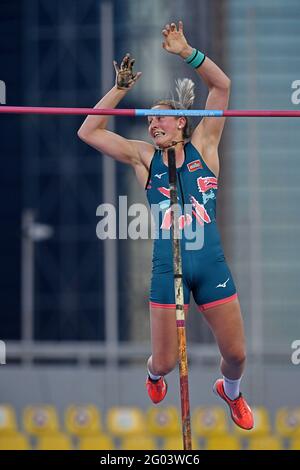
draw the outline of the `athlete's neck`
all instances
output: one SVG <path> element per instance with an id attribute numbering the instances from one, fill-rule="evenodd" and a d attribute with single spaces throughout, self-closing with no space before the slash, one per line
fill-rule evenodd
<path id="1" fill-rule="evenodd" d="M 180 167 L 183 163 L 185 158 L 184 151 L 184 141 L 177 141 L 179 142 L 174 142 L 169 146 L 162 149 L 161 148 L 163 160 L 166 165 L 168 165 L 168 149 L 172 147 L 174 148 L 175 152 L 176 167 Z"/>
<path id="2" fill-rule="evenodd" d="M 176 154 L 182 151 L 184 147 L 184 140 L 179 140 L 181 141 L 173 141 L 168 145 L 167 145 L 162 148 L 159 149 L 162 150 L 162 151 L 164 155 L 168 155 L 167 154 L 168 149 L 173 148 L 174 148 Z"/>

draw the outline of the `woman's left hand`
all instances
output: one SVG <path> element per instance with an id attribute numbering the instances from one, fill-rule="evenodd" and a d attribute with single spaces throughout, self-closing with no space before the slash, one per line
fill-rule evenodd
<path id="1" fill-rule="evenodd" d="M 183 24 L 180 20 L 178 24 L 178 30 L 175 23 L 171 23 L 171 25 L 167 24 L 162 31 L 164 37 L 164 41 L 162 45 L 165 50 L 171 53 L 180 55 L 184 52 L 191 48 L 188 44 L 183 32 Z"/>

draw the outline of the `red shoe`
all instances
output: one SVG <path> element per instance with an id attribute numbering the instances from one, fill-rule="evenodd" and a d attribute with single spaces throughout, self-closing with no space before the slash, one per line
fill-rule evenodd
<path id="1" fill-rule="evenodd" d="M 148 394 L 153 403 L 156 404 L 160 402 L 165 398 L 167 391 L 168 388 L 167 383 L 164 378 L 165 377 L 162 377 L 156 381 L 152 381 L 148 375 L 148 377 L 146 381 L 146 386 Z"/>
<path id="2" fill-rule="evenodd" d="M 225 393 L 223 383 L 223 379 L 218 379 L 215 383 L 213 387 L 214 392 L 225 401 L 228 405 L 230 409 L 231 416 L 236 425 L 243 429 L 247 430 L 251 430 L 253 428 L 254 424 L 253 414 L 249 406 L 246 401 L 243 397 L 241 393 L 235 400 L 230 400 Z"/>

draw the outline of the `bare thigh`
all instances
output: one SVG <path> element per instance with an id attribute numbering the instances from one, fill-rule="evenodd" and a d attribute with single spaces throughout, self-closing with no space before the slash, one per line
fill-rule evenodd
<path id="1" fill-rule="evenodd" d="M 235 357 L 239 358 L 245 355 L 245 341 L 244 326 L 239 301 L 240 300 L 236 299 L 233 301 L 210 308 L 203 312 L 204 317 L 211 329 L 216 339 L 222 356 L 229 359 Z"/>
<path id="2" fill-rule="evenodd" d="M 178 362 L 178 346 L 176 320 L 176 310 L 172 308 L 170 309 L 156 308 L 150 307 L 151 327 L 152 362 L 153 367 L 160 370 L 165 369 L 172 370 Z M 185 311 L 185 315 L 187 315 L 187 308 Z"/>

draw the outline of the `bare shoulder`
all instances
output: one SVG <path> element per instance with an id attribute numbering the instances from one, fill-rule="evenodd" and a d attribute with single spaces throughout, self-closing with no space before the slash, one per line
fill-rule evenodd
<path id="1" fill-rule="evenodd" d="M 134 140 L 129 141 L 135 146 L 138 152 L 140 159 L 140 163 L 144 166 L 149 170 L 151 162 L 152 159 L 155 151 L 155 147 L 151 144 L 147 142 L 144 141 Z"/>

